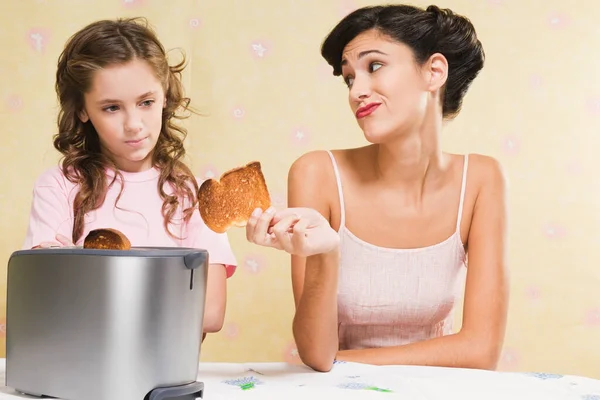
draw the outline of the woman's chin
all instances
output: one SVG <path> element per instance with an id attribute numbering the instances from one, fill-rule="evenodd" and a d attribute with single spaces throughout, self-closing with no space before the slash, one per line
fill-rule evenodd
<path id="1" fill-rule="evenodd" d="M 374 144 L 384 144 L 396 142 L 406 136 L 409 131 L 407 125 L 403 124 L 399 126 L 398 125 L 390 126 L 381 126 L 377 128 L 373 127 L 369 129 L 370 128 L 363 127 L 362 130 L 365 138 L 369 143 Z"/>
<path id="2" fill-rule="evenodd" d="M 370 143 L 373 144 L 381 144 L 386 142 L 390 140 L 391 136 L 390 134 L 374 131 L 363 131 L 365 139 Z"/>

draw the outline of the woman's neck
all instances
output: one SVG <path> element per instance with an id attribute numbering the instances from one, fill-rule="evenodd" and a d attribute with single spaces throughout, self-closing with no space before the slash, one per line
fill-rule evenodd
<path id="1" fill-rule="evenodd" d="M 447 167 L 448 161 L 444 156 L 441 147 L 440 139 L 441 129 L 435 127 L 428 129 L 420 129 L 408 134 L 404 134 L 395 141 L 373 146 L 373 155 L 375 174 L 379 180 L 396 188 L 401 188 L 408 193 L 413 193 L 416 197 L 420 198 L 424 189 L 430 181 L 434 182 Z"/>

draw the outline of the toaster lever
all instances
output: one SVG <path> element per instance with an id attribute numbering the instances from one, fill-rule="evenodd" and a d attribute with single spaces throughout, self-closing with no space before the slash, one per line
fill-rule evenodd
<path id="1" fill-rule="evenodd" d="M 202 252 L 198 251 L 200 252 L 193 252 L 188 254 L 184 256 L 184 264 L 185 264 L 187 268 L 192 270 L 199 267 L 201 265 L 205 262 L 207 257 L 207 253 L 206 252 Z"/>
<path id="2" fill-rule="evenodd" d="M 206 251 L 198 251 L 196 252 L 192 252 L 184 256 L 184 263 L 189 270 L 190 268 L 190 290 L 193 290 L 194 270 L 200 266 L 207 261 L 207 255 Z"/>

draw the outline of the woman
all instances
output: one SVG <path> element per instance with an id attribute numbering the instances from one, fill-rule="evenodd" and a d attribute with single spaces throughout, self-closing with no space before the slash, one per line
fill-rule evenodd
<path id="1" fill-rule="evenodd" d="M 497 161 L 482 155 L 456 155 L 442 152 L 440 142 L 443 122 L 457 115 L 467 89 L 484 65 L 484 52 L 471 23 L 465 18 L 432 5 L 424 10 L 404 4 L 362 8 L 348 15 L 335 27 L 322 45 L 322 54 L 337 75 L 341 75 L 348 86 L 350 107 L 370 145 L 360 148 L 304 154 L 289 170 L 289 209 L 280 212 L 256 210 L 246 229 L 250 242 L 285 250 L 292 255 L 292 274 L 296 311 L 292 328 L 302 362 L 319 371 L 329 371 L 335 359 L 373 364 L 407 364 L 492 369 L 496 367 L 504 338 L 508 300 L 506 260 L 506 216 L 505 179 Z M 462 328 L 453 333 L 452 313 L 459 289 L 463 287 L 463 269 L 466 273 Z"/>

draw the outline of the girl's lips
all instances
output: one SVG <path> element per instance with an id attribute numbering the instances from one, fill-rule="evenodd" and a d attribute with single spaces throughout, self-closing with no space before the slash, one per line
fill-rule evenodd
<path id="1" fill-rule="evenodd" d="M 140 145 L 148 138 L 141 138 L 143 139 L 133 140 L 129 140 L 125 142 L 127 144 L 135 147 Z"/>

